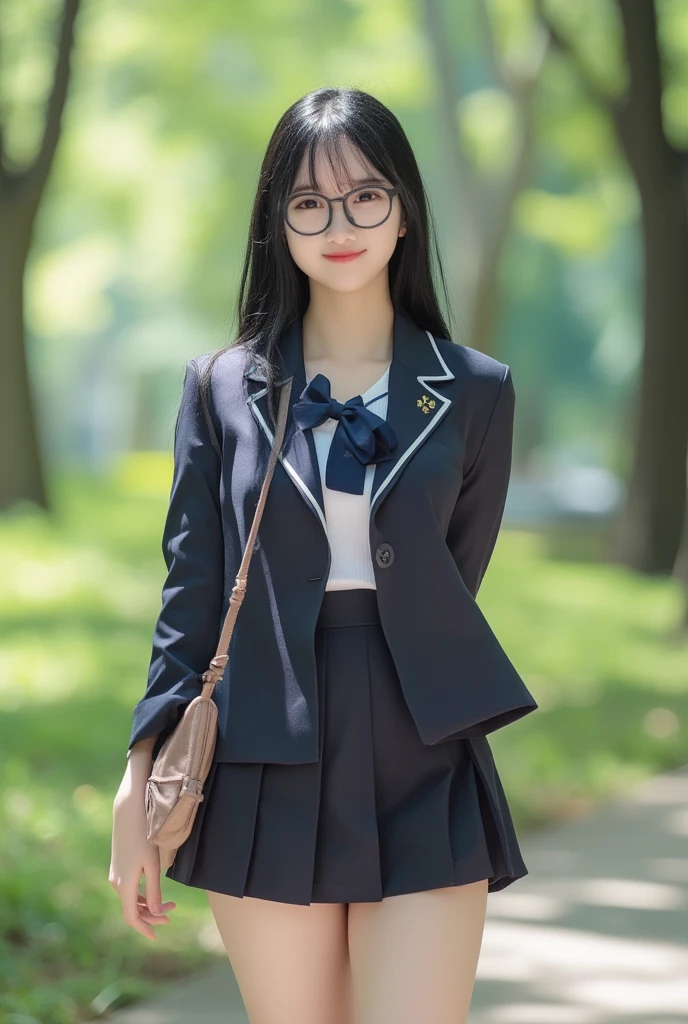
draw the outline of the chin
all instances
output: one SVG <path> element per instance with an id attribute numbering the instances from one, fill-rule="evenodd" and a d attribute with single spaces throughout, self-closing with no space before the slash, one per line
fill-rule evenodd
<path id="1" fill-rule="evenodd" d="M 357 292 L 365 288 L 370 284 L 370 279 L 366 277 L 365 279 L 360 279 L 344 281 L 326 281 L 320 282 L 323 286 L 328 288 L 332 291 L 344 294 Z"/>

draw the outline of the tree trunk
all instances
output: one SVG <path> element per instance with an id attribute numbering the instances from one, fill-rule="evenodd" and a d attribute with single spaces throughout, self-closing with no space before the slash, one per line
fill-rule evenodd
<path id="1" fill-rule="evenodd" d="M 70 61 L 73 48 L 75 24 L 81 0 L 63 0 L 60 17 L 52 88 L 47 99 L 44 131 L 36 157 L 28 168 L 18 169 L 7 156 L 5 136 L 0 123 L 0 434 L 4 442 L 0 450 L 0 509 L 7 508 L 22 500 L 29 500 L 47 508 L 43 469 L 39 448 L 35 403 L 32 395 L 27 364 L 24 321 L 24 275 L 36 217 L 53 162 L 61 131 L 61 125 L 70 79 Z"/>
<path id="2" fill-rule="evenodd" d="M 685 335 L 688 318 L 688 285 L 684 276 L 688 263 L 688 223 L 681 181 L 678 177 L 672 182 L 659 184 L 643 197 L 643 241 L 645 265 L 644 310 L 645 342 L 635 416 L 634 462 L 629 482 L 628 496 L 617 537 L 617 556 L 630 567 L 650 573 L 671 573 L 681 541 L 686 507 L 686 459 L 688 447 L 688 346 Z"/>
<path id="3" fill-rule="evenodd" d="M 630 85 L 626 97 L 615 110 L 617 133 L 640 191 L 644 266 L 644 350 L 635 417 L 634 462 L 629 481 L 628 496 L 615 543 L 615 557 L 628 566 L 649 573 L 672 573 L 681 542 L 686 506 L 686 461 L 688 453 L 688 346 L 685 335 L 688 322 L 688 218 L 684 185 L 684 156 L 673 148 L 664 134 L 661 109 L 662 86 L 654 3 L 618 0 L 625 33 Z"/>
<path id="4" fill-rule="evenodd" d="M 23 281 L 32 221 L 20 215 L 25 211 L 21 205 L 11 205 L 4 195 L 0 200 L 0 308 L 2 312 L 0 331 L 0 350 L 2 354 L 2 371 L 0 375 L 0 435 L 3 439 L 0 479 L 0 508 L 8 508 L 21 499 L 27 499 L 47 508 L 43 469 L 37 432 L 35 403 L 31 391 L 26 355 L 23 306 Z"/>
<path id="5" fill-rule="evenodd" d="M 534 100 L 539 71 L 544 59 L 544 48 L 531 78 L 522 81 L 517 89 L 511 89 L 517 110 L 518 138 L 515 157 L 503 182 L 501 194 L 496 198 L 491 216 L 485 216 L 482 245 L 478 251 L 477 268 L 470 312 L 469 342 L 472 347 L 491 355 L 495 355 L 496 327 L 501 300 L 499 278 L 502 256 L 509 235 L 516 201 L 531 179 L 535 144 L 534 133 Z"/>
<path id="6" fill-rule="evenodd" d="M 462 320 L 467 326 L 463 342 L 488 354 L 494 354 L 495 326 L 500 306 L 499 273 L 502 253 L 510 231 L 514 205 L 530 179 L 534 146 L 534 96 L 549 41 L 544 37 L 535 45 L 531 64 L 528 68 L 508 66 L 499 55 L 489 11 L 485 0 L 477 0 L 475 9 L 480 21 L 488 59 L 498 82 L 514 103 L 518 125 L 518 136 L 514 158 L 499 180 L 485 185 L 466 153 L 461 141 L 456 114 L 461 95 L 458 86 L 457 56 L 452 48 L 437 0 L 425 0 L 423 7 L 427 35 L 432 52 L 438 87 L 439 110 L 442 127 L 442 136 L 448 149 L 448 172 L 455 178 L 455 200 L 447 216 L 452 216 L 456 250 L 452 250 L 452 261 L 461 284 Z"/>

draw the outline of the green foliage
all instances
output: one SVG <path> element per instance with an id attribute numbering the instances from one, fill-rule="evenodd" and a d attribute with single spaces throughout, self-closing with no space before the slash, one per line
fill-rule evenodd
<path id="1" fill-rule="evenodd" d="M 679 630 L 685 596 L 676 580 L 649 578 L 584 555 L 561 557 L 552 553 L 567 540 L 555 534 L 503 531 L 480 593 L 480 603 L 496 633 L 537 700 L 540 708 L 521 722 L 497 734 L 491 742 L 519 821 L 530 822 L 575 814 L 653 773 L 684 763 L 687 739 L 688 695 L 685 685 L 688 636 Z M 603 545 L 597 540 L 594 550 L 603 557 Z M 572 537 L 571 550 L 581 543 Z"/>
<path id="2" fill-rule="evenodd" d="M 519 226 L 541 240 L 556 244 L 571 254 L 590 253 L 604 251 L 609 243 L 609 225 L 598 197 L 591 195 L 585 196 L 581 194 L 562 196 L 533 189 L 522 194 L 518 200 L 516 216 Z"/>
<path id="3" fill-rule="evenodd" d="M 152 629 L 164 571 L 160 547 L 161 515 L 170 486 L 170 459 L 152 455 L 127 461 L 110 480 L 74 482 L 63 477 L 54 481 L 57 509 L 52 517 L 31 511 L 4 516 L 0 526 L 0 615 L 4 624 L 0 668 L 0 1021 L 16 1024 L 72 1024 L 96 1017 L 154 990 L 159 982 L 206 964 L 219 951 L 212 946 L 213 923 L 204 893 L 163 880 L 164 898 L 178 901 L 169 924 L 158 927 L 155 943 L 133 934 L 123 921 L 118 897 L 108 882 L 112 804 L 123 769 L 132 710 L 145 684 Z"/>
<path id="4" fill-rule="evenodd" d="M 518 128 L 513 100 L 502 89 L 486 88 L 472 91 L 459 105 L 459 129 L 464 143 L 476 167 L 488 175 L 500 175 L 510 166 L 514 158 Z"/>
<path id="5" fill-rule="evenodd" d="M 483 198 L 474 202 L 487 224 L 500 202 L 502 180 L 523 132 L 515 84 L 532 67 L 542 39 L 532 0 L 481 0 L 477 3 L 438 5 L 448 52 L 443 72 L 419 7 L 405 0 L 337 0 L 324 6 L 313 0 L 261 0 L 251 5 L 202 0 L 190 6 L 180 0 L 88 0 L 78 19 L 73 79 L 58 152 L 25 276 L 29 357 L 50 459 L 103 462 L 113 449 L 167 446 L 169 417 L 185 358 L 227 343 L 234 336 L 233 307 L 260 159 L 278 118 L 301 94 L 323 85 L 354 85 L 374 92 L 398 114 L 419 159 L 437 225 L 459 323 L 472 304 L 460 285 L 472 259 L 470 219 L 448 213 L 461 208 L 467 183 L 457 179 L 438 91 L 444 73 L 459 97 L 454 116 Z M 597 402 L 572 429 L 572 435 L 592 421 L 610 449 L 616 424 L 605 413 L 620 402 L 622 388 L 589 357 L 590 346 L 631 310 L 628 349 L 640 328 L 637 306 L 639 263 L 629 264 L 639 203 L 618 148 L 609 112 L 591 99 L 575 63 L 554 49 L 547 57 L 536 90 L 531 174 L 521 201 L 515 203 L 509 254 L 500 266 L 500 308 L 510 309 L 519 297 L 519 265 L 529 262 L 534 241 L 554 270 L 535 279 L 521 336 L 514 338 L 513 317 L 502 317 L 492 352 L 517 363 L 523 336 L 547 333 L 555 294 L 559 344 Z M 30 157 L 38 139 L 51 75 L 58 0 L 0 4 L 0 91 L 8 159 L 19 162 Z M 617 96 L 627 77 L 615 0 L 546 0 L 547 11 L 574 45 L 583 67 L 604 95 Z M 665 83 L 663 110 L 671 138 L 678 146 L 688 140 L 688 9 L 682 0 L 658 0 Z M 576 286 L 581 263 L 613 292 L 613 300 L 597 318 L 585 317 L 588 285 Z M 557 392 L 556 359 L 528 383 L 535 389 Z M 553 423 L 548 417 L 528 440 L 531 450 L 552 442 Z M 102 451 L 83 451 L 92 436 L 102 439 Z"/>
<path id="6" fill-rule="evenodd" d="M 397 112 L 418 155 L 446 251 L 455 224 L 447 214 L 462 186 L 452 175 L 437 100 L 438 76 L 418 8 L 404 0 L 288 0 L 235 4 L 214 0 L 89 1 L 80 15 L 70 104 L 27 275 L 29 354 L 49 456 L 82 456 L 74 440 L 105 429 L 95 407 L 110 402 L 113 422 L 148 413 L 157 422 L 122 434 L 135 447 L 154 439 L 168 450 L 184 358 L 229 341 L 231 303 L 247 231 L 250 203 L 266 141 L 283 110 L 305 92 L 324 84 L 355 85 L 373 92 Z M 17 511 L 0 520 L 0 969 L 0 1021 L 9 1024 L 76 1024 L 138 997 L 163 977 L 177 977 L 213 956 L 209 911 L 203 893 L 165 880 L 165 895 L 179 905 L 152 945 L 125 927 L 108 875 L 112 802 L 123 768 L 132 707 L 143 691 L 164 569 L 159 543 L 171 472 L 169 457 L 144 452 L 121 462 L 107 479 L 53 476 L 56 512 Z M 522 827 L 577 812 L 650 773 L 679 764 L 686 748 L 685 640 L 672 638 L 683 600 L 676 583 L 645 579 L 615 567 L 553 554 L 546 536 L 503 531 L 479 601 L 541 706 L 538 712 L 490 738 L 516 820 Z M 596 442 L 607 464 L 614 463 L 623 389 L 636 365 L 639 271 L 633 263 L 637 204 L 606 110 L 593 102 L 568 58 L 550 54 L 537 93 L 532 181 L 515 206 L 515 226 L 501 271 L 506 310 L 501 330 L 519 379 L 521 422 L 536 411 L 524 447 Z M 444 3 L 442 16 L 460 100 L 456 119 L 475 170 L 492 185 L 512 157 L 518 128 L 512 98 L 494 74 L 476 6 Z M 0 87 L 8 158 L 19 163 L 32 157 L 40 132 L 52 67 L 57 0 L 0 4 Z M 599 90 L 614 97 L 627 79 L 613 0 L 547 3 Z M 657 0 L 665 82 L 662 114 L 675 145 L 688 142 L 688 7 L 683 0 Z M 512 76 L 529 65 L 537 35 L 531 0 L 489 0 L 499 59 Z M 106 453 L 123 439 L 112 429 Z"/>
<path id="7" fill-rule="evenodd" d="M 51 516 L 21 510 L 0 519 L 0 609 L 4 637 L 0 668 L 0 1020 L 9 1024 L 75 1024 L 152 991 L 158 981 L 195 969 L 217 953 L 212 941 L 214 929 L 204 892 L 164 879 L 164 898 L 178 902 L 169 924 L 158 928 L 155 946 L 133 934 L 123 922 L 118 898 L 108 882 L 112 802 L 122 774 L 133 706 L 143 691 L 165 569 L 159 544 L 170 481 L 171 460 L 149 453 L 123 462 L 111 477 L 97 480 L 62 475 L 52 481 L 57 510 Z M 612 566 L 550 556 L 548 537 L 504 530 L 479 595 L 481 607 L 539 703 L 541 709 L 490 739 L 519 828 L 575 812 L 649 774 L 678 763 L 685 749 L 688 699 L 684 686 L 687 641 L 671 640 L 670 628 L 680 615 L 681 594 L 671 582 L 644 579 Z"/>

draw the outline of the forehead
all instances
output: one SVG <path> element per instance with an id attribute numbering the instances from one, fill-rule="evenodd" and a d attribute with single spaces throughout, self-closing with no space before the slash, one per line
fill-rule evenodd
<path id="1" fill-rule="evenodd" d="M 369 184 L 378 183 L 390 186 L 389 180 L 373 165 L 368 161 L 358 148 L 345 137 L 336 142 L 317 145 L 314 151 L 312 162 L 310 151 L 306 151 L 300 163 L 292 185 L 292 191 L 308 188 L 313 188 L 326 194 L 338 195 L 340 191 L 353 188 L 360 184 Z"/>

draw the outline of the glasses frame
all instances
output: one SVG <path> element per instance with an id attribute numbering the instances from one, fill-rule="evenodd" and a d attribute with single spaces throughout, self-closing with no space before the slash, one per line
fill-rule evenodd
<path id="1" fill-rule="evenodd" d="M 332 198 L 313 190 L 306 190 L 292 194 L 284 201 L 284 219 L 289 228 L 296 233 L 306 236 L 311 237 L 324 232 L 331 226 L 333 215 L 333 203 L 342 202 L 344 212 L 348 220 L 354 227 L 362 229 L 371 229 L 381 226 L 388 219 L 392 212 L 394 196 L 399 194 L 399 187 L 387 187 L 379 185 L 371 185 L 369 186 L 358 186 L 339 197 Z M 305 232 L 293 227 L 289 221 L 287 215 L 289 203 L 300 196 L 315 196 L 324 200 L 328 205 L 328 220 L 326 225 L 317 232 Z M 357 192 L 363 192 L 375 189 L 388 193 L 390 202 L 388 213 L 381 221 L 374 225 L 360 225 L 356 223 L 349 211 L 346 201 L 348 197 Z"/>

